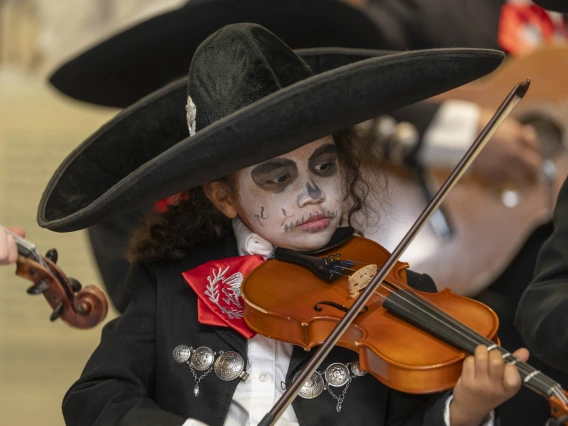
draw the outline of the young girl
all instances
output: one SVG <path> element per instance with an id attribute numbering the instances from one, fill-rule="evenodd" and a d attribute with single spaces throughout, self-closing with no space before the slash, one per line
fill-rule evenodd
<path id="1" fill-rule="evenodd" d="M 42 200 L 38 219 L 41 225 L 56 230 L 78 230 L 118 212 L 186 190 L 179 202 L 164 212 L 152 214 L 131 243 L 130 256 L 133 264 L 127 284 L 134 299 L 122 316 L 106 325 L 100 343 L 81 376 L 65 396 L 63 409 L 67 425 L 257 425 L 311 355 L 301 348 L 253 333 L 243 321 L 240 285 L 247 273 L 273 254 L 275 246 L 304 252 L 323 248 L 342 225 L 362 226 L 370 216 L 365 199 L 376 187 L 376 179 L 364 172 L 373 155 L 346 128 L 371 117 L 433 95 L 486 74 L 498 65 L 503 55 L 493 51 L 458 49 L 409 53 L 369 59 L 317 75 L 279 39 L 258 25 L 240 24 L 225 27 L 208 38 L 196 52 L 189 71 L 189 98 L 176 82 L 125 110 L 77 149 L 57 171 Z M 360 424 L 383 425 L 473 426 L 494 424 L 494 408 L 517 392 L 522 382 L 514 366 L 505 366 L 500 354 L 480 347 L 464 363 L 462 376 L 451 393 L 424 396 L 404 394 L 390 389 L 358 367 L 357 353 L 336 346 L 279 421 L 280 425 Z M 424 291 L 436 289 L 430 277 L 408 272 L 409 284 Z M 183 139 L 177 120 L 181 99 L 185 100 L 190 137 Z M 0 262 L 14 261 L 13 240 L 0 238 Z M 135 137 L 136 152 L 121 152 L 123 137 Z M 354 60 L 353 54 L 343 50 L 346 62 Z M 514 354 L 525 361 L 525 349 Z M 326 63 L 323 55 L 315 64 Z"/>

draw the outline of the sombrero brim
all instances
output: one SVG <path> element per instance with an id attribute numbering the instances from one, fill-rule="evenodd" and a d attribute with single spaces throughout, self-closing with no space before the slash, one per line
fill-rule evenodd
<path id="1" fill-rule="evenodd" d="M 38 212 L 38 222 L 40 226 L 59 232 L 73 231 L 88 227 L 112 216 L 161 199 L 293 150 L 305 144 L 368 119 L 425 99 L 469 82 L 489 73 L 500 64 L 504 56 L 501 52 L 483 49 L 460 49 L 413 51 L 367 59 L 316 75 L 280 90 L 218 121 L 188 137 L 184 106 L 187 98 L 185 80 L 173 83 L 153 93 L 120 113 L 85 141 L 69 155 L 53 176 L 42 197 Z"/>
<path id="2" fill-rule="evenodd" d="M 63 65 L 53 73 L 49 80 L 56 89 L 70 97 L 98 105 L 125 108 L 152 92 L 187 74 L 191 59 L 197 47 L 211 34 L 228 24 L 243 22 L 257 23 L 271 31 L 293 49 L 334 46 L 369 49 L 385 48 L 385 42 L 376 25 L 364 12 L 341 1 L 319 0 L 281 0 L 277 2 L 262 0 L 191 0 L 187 5 L 155 17 L 127 29 L 86 51 Z"/>
<path id="3" fill-rule="evenodd" d="M 563 13 L 568 13 L 568 1 L 566 0 L 533 0 L 534 2 L 543 8 L 548 10 L 555 11 Z"/>

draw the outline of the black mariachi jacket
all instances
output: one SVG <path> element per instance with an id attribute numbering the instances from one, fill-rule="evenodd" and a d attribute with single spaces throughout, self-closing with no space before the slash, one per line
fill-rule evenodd
<path id="1" fill-rule="evenodd" d="M 554 230 L 552 234 L 540 249 L 535 269 L 533 281 L 529 284 L 522 297 L 517 308 L 515 324 L 532 354 L 549 364 L 563 371 L 568 373 L 568 178 L 561 187 L 554 214 Z"/>
<path id="2" fill-rule="evenodd" d="M 134 298 L 123 315 L 107 324 L 103 329 L 101 343 L 89 360 L 80 378 L 65 395 L 62 409 L 68 426 L 111 425 L 134 426 L 181 426 L 187 418 L 195 418 L 212 426 L 223 425 L 239 379 L 224 383 L 212 372 L 200 382 L 200 393 L 198 397 L 193 396 L 194 380 L 187 366 L 174 362 L 172 350 L 179 344 L 196 347 L 206 346 L 216 351 L 236 351 L 246 356 L 247 341 L 232 329 L 199 324 L 197 320 L 197 297 L 180 274 L 211 260 L 238 256 L 235 238 L 228 238 L 222 242 L 203 247 L 190 258 L 177 262 L 133 266 L 128 282 Z M 299 397 L 292 403 L 300 425 L 313 425 L 440 426 L 444 425 L 443 412 L 448 393 L 422 396 L 405 394 L 391 390 L 369 374 L 353 380 L 340 413 L 336 413 L 336 401 L 325 392 L 315 399 L 307 400 Z M 311 354 L 298 347 L 294 347 L 287 376 L 289 383 Z M 347 349 L 335 347 L 322 365 L 322 369 L 333 362 L 351 362 L 355 354 Z M 434 283 L 429 277 L 409 272 L 408 279 L 414 287 L 428 291 L 435 291 Z"/>

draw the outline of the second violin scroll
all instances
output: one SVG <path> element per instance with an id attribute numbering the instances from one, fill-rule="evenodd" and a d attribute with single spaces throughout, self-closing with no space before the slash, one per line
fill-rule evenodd
<path id="1" fill-rule="evenodd" d="M 108 312 L 108 300 L 104 292 L 97 287 L 90 285 L 83 288 L 76 279 L 67 277 L 61 268 L 56 265 L 58 258 L 57 251 L 53 249 L 48 251 L 45 257 L 40 256 L 34 244 L 6 228 L 0 227 L 0 231 L 3 231 L 13 236 L 18 249 L 18 258 L 16 264 L 16 274 L 32 283 L 32 286 L 28 289 L 28 293 L 34 295 L 42 294 L 52 309 L 50 320 L 54 321 L 60 318 L 71 327 L 81 329 L 93 328 L 104 320 Z"/>

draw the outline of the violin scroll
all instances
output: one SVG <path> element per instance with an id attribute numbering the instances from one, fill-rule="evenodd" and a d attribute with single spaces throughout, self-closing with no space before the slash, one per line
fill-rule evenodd
<path id="1" fill-rule="evenodd" d="M 86 286 L 83 290 L 77 280 L 66 277 L 62 270 L 52 261 L 44 257 L 45 266 L 29 258 L 20 255 L 18 258 L 16 274 L 35 283 L 27 292 L 31 294 L 43 294 L 53 310 L 49 320 L 54 321 L 59 318 L 72 327 L 80 329 L 86 329 L 94 327 L 104 320 L 108 311 L 108 301 L 104 293 L 98 288 L 94 286 Z"/>
<path id="2" fill-rule="evenodd" d="M 77 328 L 91 328 L 97 325 L 105 319 L 108 311 L 108 302 L 104 293 L 97 287 L 92 285 L 91 285 L 89 285 L 75 295 L 75 297 L 73 306 L 75 311 L 83 321 L 77 322 L 77 325 L 69 324 Z"/>
<path id="3" fill-rule="evenodd" d="M 88 329 L 96 326 L 104 320 L 108 311 L 108 300 L 104 292 L 97 287 L 90 285 L 83 288 L 77 279 L 67 277 L 63 271 L 56 264 L 59 255 L 56 250 L 52 249 L 47 252 L 45 258 L 39 255 L 34 244 L 7 229 L 0 227 L 6 232 L 13 236 L 17 244 L 18 254 L 16 274 L 21 277 L 32 282 L 32 286 L 27 289 L 28 294 L 35 295 L 42 294 L 53 309 L 49 320 L 54 321 L 59 318 L 72 327 L 80 329 Z"/>

